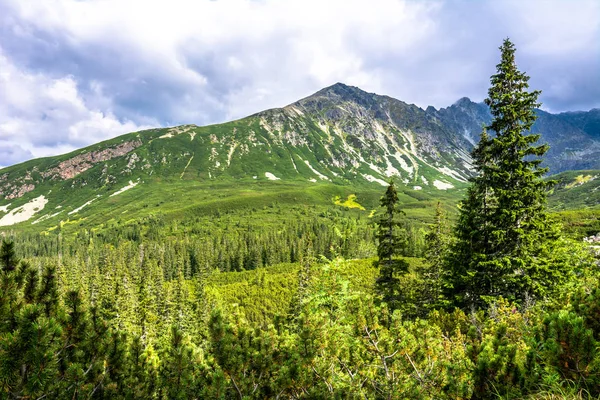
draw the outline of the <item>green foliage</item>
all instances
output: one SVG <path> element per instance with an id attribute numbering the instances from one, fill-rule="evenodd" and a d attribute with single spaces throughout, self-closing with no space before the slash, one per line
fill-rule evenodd
<path id="1" fill-rule="evenodd" d="M 484 129 L 479 143 L 472 153 L 475 168 L 479 175 L 471 180 L 472 184 L 468 190 L 466 199 L 461 203 L 459 220 L 456 229 L 456 242 L 453 246 L 448 262 L 448 271 L 445 275 L 446 293 L 453 304 L 464 308 L 485 306 L 488 299 L 500 296 L 521 302 L 528 297 L 543 298 L 557 285 L 566 281 L 569 267 L 553 260 L 553 244 L 560 234 L 545 210 L 547 191 L 553 183 L 542 179 L 546 169 L 540 167 L 541 159 L 548 149 L 547 145 L 535 145 L 540 135 L 527 134 L 536 119 L 535 110 L 540 91 L 527 92 L 529 77 L 517 69 L 514 46 L 507 38 L 501 47 L 501 61 L 497 66 L 497 73 L 491 77 L 491 85 L 486 102 L 493 117 L 491 124 L 487 127 L 495 136 L 489 136 Z"/>
<path id="2" fill-rule="evenodd" d="M 556 183 L 551 196 L 549 198 L 549 204 L 552 210 L 566 211 L 566 215 L 571 211 L 585 215 L 592 213 L 598 214 L 600 203 L 600 194 L 599 190 L 600 184 L 600 171 L 596 170 L 586 170 L 582 171 L 566 171 L 551 177 Z M 587 235 L 599 233 L 599 228 Z"/>
<path id="3" fill-rule="evenodd" d="M 586 327 L 591 330 L 596 340 L 600 340 L 600 278 L 596 277 L 592 279 L 591 285 L 585 286 L 581 286 L 574 292 L 571 299 L 573 310 L 577 315 L 582 316 Z"/>
<path id="4" fill-rule="evenodd" d="M 458 224 L 453 238 L 444 208 L 452 220 L 461 189 L 439 193 L 425 187 L 419 192 L 390 183 L 380 201 L 383 212 L 372 218 L 379 194 L 370 183 L 348 185 L 348 181 L 376 170 L 363 165 L 346 169 L 330 164 L 333 182 L 305 182 L 312 169 L 344 145 L 363 147 L 365 143 L 351 136 L 331 135 L 336 127 L 302 118 L 300 125 L 288 117 L 278 122 L 279 134 L 307 128 L 315 142 L 305 146 L 271 146 L 273 133 L 263 123 L 273 116 L 265 114 L 226 124 L 178 132 L 154 130 L 134 135 L 141 144 L 135 153 L 151 170 L 129 167 L 134 157 L 121 157 L 90 168 L 80 176 L 57 183 L 42 179 L 41 171 L 76 154 L 43 161 L 38 170 L 31 163 L 12 167 L 3 179 L 15 180 L 30 173 L 38 191 L 52 195 L 47 207 L 62 211 L 4 233 L 0 253 L 0 398 L 19 399 L 256 399 L 277 398 L 460 399 L 584 397 L 600 395 L 600 286 L 597 266 L 580 243 L 564 239 L 546 210 L 546 192 L 553 182 L 544 179 L 540 161 L 548 146 L 536 146 L 539 135 L 524 135 L 534 123 L 538 92 L 528 92 L 528 77 L 516 69 L 513 44 L 507 40 L 486 101 L 494 118 L 473 153 L 477 173 L 460 206 Z M 561 174 L 553 207 L 562 210 L 566 203 L 594 207 L 595 196 L 582 193 L 597 184 L 594 172 L 579 175 Z M 558 213 L 568 232 L 578 238 L 593 231 L 598 219 L 594 209 Z M 415 162 L 414 179 L 440 177 L 440 172 L 422 160 Z M 271 170 L 283 181 L 266 181 L 265 160 L 277 169 Z M 136 188 L 109 198 L 130 179 L 139 183 Z M 422 131 L 414 108 L 407 122 L 417 133 Z M 129 135 L 88 149 L 100 150 L 134 137 Z M 342 109 L 325 101 L 320 116 Z M 23 205 L 34 193 L 15 200 L 14 208 Z M 74 211 L 99 194 L 102 198 L 90 206 Z M 348 127 L 356 129 L 356 121 L 347 120 Z M 386 126 L 400 141 L 405 138 Z M 429 123 L 425 129 L 440 129 Z"/>
<path id="5" fill-rule="evenodd" d="M 424 309 L 431 310 L 437 308 L 443 299 L 442 284 L 442 277 L 444 269 L 444 262 L 447 258 L 450 238 L 451 234 L 447 219 L 440 203 L 438 202 L 436 209 L 435 221 L 425 238 L 427 246 L 426 255 L 426 262 L 425 266 L 421 272 L 423 279 L 423 288 L 422 301 Z"/>
<path id="6" fill-rule="evenodd" d="M 528 319 L 529 315 L 518 312 L 515 306 L 502 299 L 492 305 L 490 318 L 481 325 L 476 323 L 470 328 L 469 335 L 471 339 L 469 351 L 475 365 L 473 374 L 474 382 L 474 398 L 494 398 L 499 395 L 511 398 L 527 392 L 529 382 L 528 375 L 534 373 L 527 363 L 527 338 L 531 329 Z"/>
<path id="7" fill-rule="evenodd" d="M 373 288 L 378 272 L 370 260 L 340 260 L 317 262 L 309 254 L 301 255 L 302 265 L 288 264 L 242 272 L 219 273 L 203 278 L 184 279 L 182 274 L 170 281 L 163 280 L 145 247 L 143 256 L 136 250 L 130 255 L 148 279 L 136 281 L 117 267 L 122 264 L 111 249 L 100 263 L 105 282 L 133 285 L 131 289 L 101 289 L 101 280 L 84 295 L 65 288 L 59 278 L 65 271 L 48 266 L 39 278 L 29 263 L 19 262 L 13 271 L 2 271 L 0 278 L 0 392 L 4 398 L 90 398 L 94 399 L 281 398 L 366 398 L 387 399 L 406 398 L 433 399 L 542 398 L 557 393 L 597 393 L 600 355 L 594 333 L 597 274 L 594 270 L 575 287 L 568 303 L 569 309 L 546 310 L 541 307 L 520 308 L 500 298 L 484 312 L 468 315 L 458 309 L 451 312 L 433 309 L 426 318 L 417 318 L 411 308 L 423 295 L 417 284 L 430 264 L 427 260 L 404 258 L 409 267 L 398 282 L 408 304 L 395 311 L 375 300 Z M 287 305 L 287 310 L 257 314 L 262 296 Z M 231 285 L 244 294 L 246 305 L 243 309 L 233 295 L 219 299 L 219 289 Z M 291 283 L 288 293 L 276 286 L 267 286 L 257 292 L 247 290 L 283 276 Z M 120 307 L 109 313 L 100 293 L 106 291 Z M 135 318 L 119 312 L 139 314 L 143 322 L 135 322 Z M 142 298 L 136 301 L 131 293 L 139 293 Z M 97 269 L 87 271 L 97 277 Z M 287 318 L 291 309 L 295 317 Z"/>
<path id="8" fill-rule="evenodd" d="M 594 338 L 593 331 L 585 326 L 584 319 L 579 315 L 563 310 L 562 311 L 548 315 L 542 325 L 539 339 L 541 343 L 541 352 L 545 365 L 558 373 L 563 380 L 575 382 L 579 386 L 594 394 L 600 394 L 600 357 L 598 357 L 598 344 Z"/>
<path id="9" fill-rule="evenodd" d="M 18 263 L 18 259 L 16 257 L 14 250 L 14 243 L 11 241 L 7 241 L 3 239 L 2 244 L 0 250 L 0 267 L 3 271 L 8 272 L 13 271 L 16 267 Z"/>
<path id="10" fill-rule="evenodd" d="M 387 303 L 391 309 L 396 309 L 399 305 L 399 284 L 398 275 L 408 270 L 408 264 L 403 260 L 397 258 L 402 252 L 407 240 L 405 233 L 401 229 L 401 224 L 398 220 L 398 215 L 404 215 L 403 211 L 398 210 L 398 196 L 394 182 L 390 181 L 385 193 L 380 201 L 380 205 L 384 210 L 378 221 L 378 231 L 376 236 L 378 241 L 377 255 L 380 272 L 377 282 L 377 289 L 381 296 L 383 301 Z"/>

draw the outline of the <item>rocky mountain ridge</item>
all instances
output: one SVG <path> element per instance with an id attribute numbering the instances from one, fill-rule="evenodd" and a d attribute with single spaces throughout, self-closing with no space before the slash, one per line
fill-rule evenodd
<path id="1" fill-rule="evenodd" d="M 431 106 L 425 110 L 392 98 L 362 91 L 358 88 L 338 83 L 282 108 L 267 110 L 236 121 L 202 127 L 190 125 L 131 133 L 65 155 L 34 160 L 0 170 L 0 227 L 23 223 L 32 224 L 50 220 L 48 224 L 92 213 L 101 203 L 106 207 L 133 192 L 162 191 L 169 183 L 184 182 L 210 185 L 217 182 L 227 182 L 242 187 L 262 182 L 275 184 L 289 182 L 309 185 L 328 184 L 382 187 L 392 177 L 409 191 L 434 193 L 463 188 L 472 173 L 469 153 L 477 139 L 482 125 L 488 123 L 491 117 L 485 105 L 463 98 L 451 106 L 437 110 Z M 553 115 L 540 110 L 538 121 L 534 127 L 542 133 L 542 140 L 550 143 L 551 149 L 545 162 L 553 172 L 569 169 L 600 168 L 600 137 L 595 130 L 595 113 L 570 113 Z"/>

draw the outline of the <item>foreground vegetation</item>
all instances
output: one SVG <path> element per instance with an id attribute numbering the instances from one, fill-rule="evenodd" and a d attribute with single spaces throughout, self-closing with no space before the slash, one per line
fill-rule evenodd
<path id="1" fill-rule="evenodd" d="M 599 325 L 600 280 L 589 259 L 577 260 L 578 279 L 562 288 L 560 297 L 533 305 L 516 305 L 499 298 L 485 311 L 436 310 L 424 318 L 412 318 L 426 290 L 421 273 L 425 261 L 410 258 L 410 272 L 401 279 L 409 308 L 391 313 L 385 304 L 380 304 L 372 290 L 378 272 L 371 260 L 311 262 L 305 258 L 301 264 L 277 266 L 250 272 L 218 274 L 206 280 L 204 291 L 199 280 L 174 280 L 152 289 L 150 277 L 133 282 L 124 277 L 112 280 L 97 279 L 98 291 L 85 297 L 59 284 L 60 272 L 48 267 L 39 278 L 36 269 L 15 261 L 6 243 L 2 249 L 0 359 L 3 394 L 11 398 L 235 398 L 461 398 L 512 398 L 540 394 L 598 396 L 600 385 Z M 116 291 L 105 297 L 106 287 Z M 104 268 L 116 268 L 111 261 Z M 156 334 L 163 326 L 166 333 Z"/>

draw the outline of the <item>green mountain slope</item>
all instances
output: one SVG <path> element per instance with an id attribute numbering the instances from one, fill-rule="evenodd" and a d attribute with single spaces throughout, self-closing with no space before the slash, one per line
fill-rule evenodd
<path id="1" fill-rule="evenodd" d="M 375 207 L 383 186 L 392 176 L 400 186 L 406 207 L 418 202 L 431 204 L 439 198 L 453 204 L 461 197 L 471 172 L 469 153 L 477 139 L 481 125 L 488 122 L 489 114 L 485 105 L 474 103 L 465 98 L 445 109 L 420 108 L 389 97 L 374 94 L 341 84 L 336 84 L 285 107 L 266 111 L 235 121 L 203 127 L 188 125 L 130 133 L 65 155 L 33 160 L 0 170 L 0 230 L 28 230 L 45 231 L 66 225 L 96 227 L 107 221 L 128 221 L 150 215 L 163 214 L 175 219 L 192 215 L 209 215 L 217 210 L 264 207 L 274 203 L 287 204 L 311 204 L 329 207 L 335 203 L 348 205 L 348 196 L 356 195 L 357 209 L 369 215 Z M 542 132 L 542 140 L 552 146 L 546 163 L 554 170 L 597 165 L 595 149 L 600 146 L 594 137 L 593 111 L 585 113 L 551 115 L 540 111 L 537 126 Z M 593 206 L 595 196 L 570 195 L 559 190 L 556 194 L 556 207 Z"/>
<path id="2" fill-rule="evenodd" d="M 363 192 L 365 211 L 376 206 L 378 194 L 391 176 L 405 186 L 408 196 L 420 200 L 437 198 L 440 191 L 450 197 L 464 185 L 469 175 L 469 157 L 460 138 L 456 139 L 441 125 L 432 120 L 428 121 L 423 110 L 390 98 L 365 93 L 357 89 L 338 84 L 284 108 L 266 111 L 237 121 L 203 127 L 190 125 L 132 133 L 61 156 L 35 160 L 0 170 L 0 229 L 24 228 L 47 229 L 64 223 L 92 224 L 127 213 L 132 218 L 158 212 L 183 215 L 191 210 L 211 212 L 219 208 L 233 208 L 241 206 L 263 206 L 274 201 L 331 204 L 336 195 L 344 200 L 348 195 Z M 339 187 L 353 187 L 350 192 Z"/>
<path id="3" fill-rule="evenodd" d="M 550 199 L 550 205 L 554 210 L 573 209 L 596 209 L 600 210 L 600 170 L 583 170 L 581 171 L 569 171 L 553 176 L 552 179 L 556 180 L 557 184 Z"/>

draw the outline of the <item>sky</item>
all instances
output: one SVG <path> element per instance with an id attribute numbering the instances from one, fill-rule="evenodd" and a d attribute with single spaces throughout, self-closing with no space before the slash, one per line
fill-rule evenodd
<path id="1" fill-rule="evenodd" d="M 446 107 L 465 96 L 480 102 L 486 97 L 490 75 L 494 73 L 502 40 L 508 36 L 516 45 L 518 67 L 531 76 L 530 88 L 542 90 L 543 109 L 552 112 L 587 110 L 600 107 L 600 0 L 464 0 L 432 1 L 408 0 L 65 0 L 0 0 L 0 168 L 36 157 L 57 155 L 129 132 L 150 128 L 186 124 L 206 125 L 240 118 L 268 108 L 284 106 L 339 81 L 423 107 Z"/>

